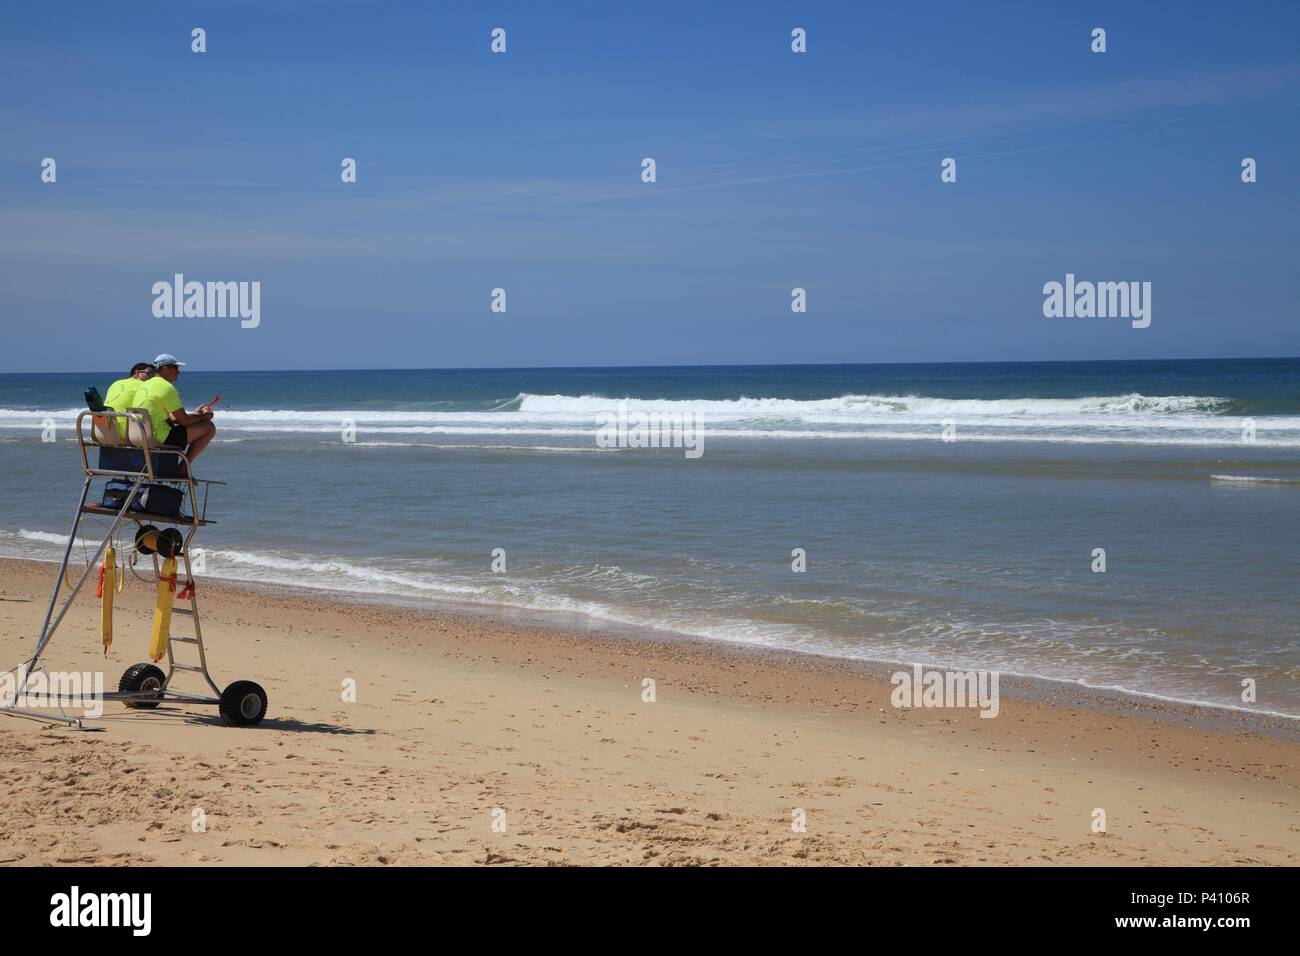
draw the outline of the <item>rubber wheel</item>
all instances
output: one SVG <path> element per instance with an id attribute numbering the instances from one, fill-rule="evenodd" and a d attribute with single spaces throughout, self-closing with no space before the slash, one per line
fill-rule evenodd
<path id="1" fill-rule="evenodd" d="M 180 556 L 183 546 L 183 536 L 176 528 L 169 528 L 158 532 L 156 548 L 158 554 L 164 558 L 172 558 Z"/>
<path id="2" fill-rule="evenodd" d="M 151 540 L 155 540 L 159 530 L 153 525 L 143 525 L 139 527 L 135 536 L 135 545 L 136 549 L 139 553 L 147 556 L 153 554 L 155 550 L 148 542 Z"/>
<path id="3" fill-rule="evenodd" d="M 240 680 L 231 684 L 222 692 L 219 703 L 219 711 L 224 722 L 233 726 L 254 726 L 262 720 L 267 710 L 268 702 L 266 693 L 260 685 L 252 681 Z"/>
<path id="4" fill-rule="evenodd" d="M 123 701 L 126 707 L 134 709 L 153 709 L 159 705 L 163 688 L 166 680 L 166 675 L 160 668 L 150 663 L 134 664 L 124 672 L 119 681 L 118 692 L 137 693 L 155 691 L 159 691 L 159 700 L 133 700 Z"/>

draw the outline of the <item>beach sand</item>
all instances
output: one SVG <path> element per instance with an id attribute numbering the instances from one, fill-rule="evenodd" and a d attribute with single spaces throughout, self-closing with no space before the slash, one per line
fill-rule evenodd
<path id="1" fill-rule="evenodd" d="M 1211 724 L 1173 706 L 1086 704 L 1070 697 L 1003 692 L 999 717 L 981 720 L 974 710 L 894 709 L 885 676 L 821 659 L 548 627 L 495 615 L 348 603 L 309 591 L 279 591 L 203 583 L 199 592 L 210 664 L 219 684 L 248 677 L 268 689 L 270 713 L 259 728 L 226 728 L 211 707 L 168 705 L 147 713 L 108 703 L 93 733 L 0 716 L 0 861 L 8 864 L 565 865 L 1295 864 L 1300 861 L 1299 743 L 1293 731 L 1233 717 Z M 103 670 L 110 690 L 125 667 L 146 658 L 152 587 L 132 580 L 118 599 L 116 643 L 104 661 L 93 589 L 80 598 L 46 656 L 51 670 Z M 56 571 L 52 564 L 0 561 L 0 665 L 10 667 L 29 655 Z M 1092 833 L 1094 807 L 1106 812 L 1106 833 Z M 644 677 L 655 680 L 655 702 L 642 701 Z M 341 700 L 347 678 L 356 680 L 356 703 Z M 199 690 L 195 676 L 182 674 L 174 687 Z M 799 810 L 806 816 L 806 833 L 791 830 Z M 194 833 L 195 810 L 203 812 L 206 830 Z"/>

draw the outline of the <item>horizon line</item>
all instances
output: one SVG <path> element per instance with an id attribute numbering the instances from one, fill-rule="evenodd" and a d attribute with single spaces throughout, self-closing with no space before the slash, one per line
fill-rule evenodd
<path id="1" fill-rule="evenodd" d="M 451 372 L 492 371 L 507 372 L 688 369 L 725 368 L 738 369 L 891 367 L 906 366 L 1098 364 L 1121 363 L 1185 363 L 1215 361 L 1230 362 L 1283 362 L 1300 360 L 1300 355 L 1287 356 L 1207 356 L 1186 358 L 1059 359 L 863 362 L 730 363 L 707 363 L 627 365 L 522 366 L 390 367 L 335 367 L 242 369 L 234 368 L 194 369 L 204 374 L 249 373 L 391 372 Z M 89 370 L 0 371 L 0 375 L 29 376 L 56 375 L 117 374 L 112 369 Z"/>

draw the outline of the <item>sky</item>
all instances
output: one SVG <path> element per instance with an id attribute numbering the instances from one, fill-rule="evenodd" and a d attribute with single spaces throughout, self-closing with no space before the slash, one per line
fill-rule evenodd
<path id="1" fill-rule="evenodd" d="M 1295 288 L 1300 254 L 1300 3 L 825 2 L 459 3 L 166 2 L 3 4 L 0 30 L 0 371 L 105 370 L 167 350 L 204 369 L 411 368 L 1120 359 L 1300 356 Z M 1070 273 L 1082 280 L 1151 282 L 1151 323 L 1044 317 L 1043 286 Z M 237 318 L 156 318 L 152 286 L 179 273 L 188 280 L 260 282 L 260 325 L 242 329 Z M 1256 159 L 1258 182 L 1241 182 L 1242 158 Z M 357 182 L 340 181 L 343 158 L 357 160 Z M 790 50 L 794 28 L 807 30 L 807 53 Z M 956 159 L 957 182 L 941 182 L 941 161 Z M 506 53 L 491 52 L 491 30 L 506 30 Z M 791 312 L 794 287 L 806 289 L 807 312 Z M 57 182 L 41 182 L 44 158 L 56 159 Z M 207 52 L 191 51 L 193 28 L 206 30 Z M 492 289 L 506 289 L 506 312 L 491 311 Z M 1106 53 L 1091 52 L 1095 27 L 1106 29 Z M 655 159 L 657 182 L 642 182 L 643 158 Z"/>

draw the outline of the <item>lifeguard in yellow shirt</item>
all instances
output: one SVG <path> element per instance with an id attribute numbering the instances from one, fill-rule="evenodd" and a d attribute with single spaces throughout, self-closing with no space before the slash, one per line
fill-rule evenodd
<path id="1" fill-rule="evenodd" d="M 156 375 L 142 384 L 136 394 L 137 404 L 149 412 L 155 440 L 165 446 L 184 450 L 188 447 L 187 456 L 191 462 L 205 449 L 215 435 L 215 427 L 212 422 L 213 412 L 207 405 L 200 406 L 193 412 L 186 412 L 174 383 L 180 375 L 180 368 L 185 364 L 172 355 L 165 352 L 155 358 Z"/>
<path id="2" fill-rule="evenodd" d="M 139 389 L 154 373 L 154 366 L 150 363 L 135 363 L 127 377 L 114 381 L 108 389 L 104 404 L 107 409 L 117 412 L 124 412 L 133 407 L 143 407 L 138 398 Z M 127 435 L 127 420 L 119 417 L 114 421 L 120 438 L 125 441 Z"/>

